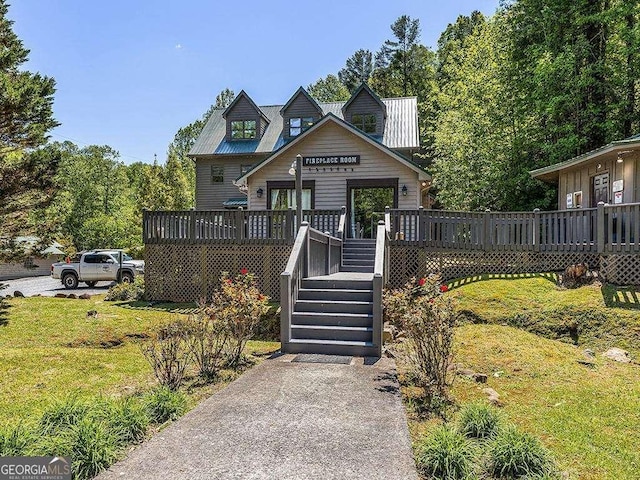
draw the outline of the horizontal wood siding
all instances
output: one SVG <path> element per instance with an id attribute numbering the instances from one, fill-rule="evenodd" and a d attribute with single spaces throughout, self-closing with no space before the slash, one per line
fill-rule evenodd
<path id="1" fill-rule="evenodd" d="M 289 138 L 289 122 L 290 118 L 302 117 L 313 117 L 314 123 L 317 122 L 320 117 L 320 113 L 314 105 L 300 92 L 286 110 L 282 112 L 283 118 L 283 137 Z"/>
<path id="2" fill-rule="evenodd" d="M 585 165 L 578 167 L 561 171 L 559 175 L 558 202 L 559 209 L 563 210 L 567 208 L 566 194 L 582 191 L 583 199 L 582 209 L 592 207 L 592 180 L 595 175 L 608 172 L 610 189 L 609 191 L 610 203 L 613 204 L 613 197 L 612 186 L 614 181 L 624 180 L 623 203 L 630 203 L 640 202 L 638 190 L 640 179 L 637 165 L 640 158 L 639 154 L 635 152 L 630 154 L 625 154 L 622 163 L 617 163 L 617 153 L 612 153 L 592 161 Z"/>
<path id="3" fill-rule="evenodd" d="M 360 164 L 350 167 L 323 167 L 307 167 L 303 168 L 303 180 L 315 180 L 315 209 L 338 209 L 347 203 L 347 179 L 381 179 L 398 178 L 399 190 L 403 185 L 407 185 L 407 196 L 398 191 L 399 201 L 398 208 L 415 209 L 420 205 L 420 186 L 417 173 L 355 135 L 332 123 L 326 123 L 312 137 L 304 139 L 297 147 L 287 152 L 249 177 L 249 209 L 267 209 L 267 197 L 257 198 L 256 191 L 260 188 L 267 192 L 267 181 L 289 181 L 294 178 L 287 173 L 297 153 L 307 156 L 360 155 Z"/>
<path id="4" fill-rule="evenodd" d="M 229 111 L 226 117 L 226 134 L 225 138 L 227 141 L 231 141 L 231 122 L 238 120 L 256 120 L 257 135 L 259 136 L 264 130 L 261 126 L 261 116 L 259 113 L 246 98 L 242 97 L 238 101 L 234 106 L 231 111 Z"/>
<path id="5" fill-rule="evenodd" d="M 363 89 L 354 100 L 353 100 L 344 113 L 344 117 L 347 122 L 352 123 L 352 115 L 357 114 L 376 114 L 376 135 L 383 135 L 384 128 L 384 113 L 382 108 L 378 102 L 365 90 Z"/>
<path id="6" fill-rule="evenodd" d="M 240 198 L 244 196 L 233 183 L 240 175 L 242 165 L 254 165 L 263 159 L 264 156 L 257 157 L 247 156 L 239 156 L 237 157 L 211 158 L 207 159 L 200 158 L 196 160 L 196 209 L 201 210 L 215 210 L 223 208 L 223 202 L 231 198 Z M 211 165 L 218 165 L 224 167 L 224 179 L 223 183 L 211 183 Z"/>

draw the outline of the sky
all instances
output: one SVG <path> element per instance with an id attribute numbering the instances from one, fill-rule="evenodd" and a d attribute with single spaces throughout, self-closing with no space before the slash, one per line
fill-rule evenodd
<path id="1" fill-rule="evenodd" d="M 57 86 L 54 107 L 55 118 L 62 125 L 51 132 L 51 139 L 58 141 L 71 140 L 81 146 L 93 144 L 108 145 L 117 150 L 125 164 L 137 161 L 153 162 L 155 153 L 160 163 L 165 161 L 167 148 L 177 130 L 200 117 L 215 100 L 217 93 L 228 87 L 238 93 L 243 88 L 258 105 L 284 104 L 299 86 L 306 86 L 331 73 L 336 74 L 348 57 L 361 48 L 377 51 L 385 40 L 392 38 L 390 26 L 398 17 L 405 14 L 420 20 L 423 44 L 435 48 L 440 33 L 460 15 L 467 15 L 476 9 L 491 16 L 498 6 L 499 0 L 322 0 L 295 2 L 276 0 L 246 0 L 242 2 L 226 0 L 107 0 L 9 0 L 9 19 L 14 20 L 14 30 L 31 52 L 29 61 L 23 68 L 55 78 Z"/>

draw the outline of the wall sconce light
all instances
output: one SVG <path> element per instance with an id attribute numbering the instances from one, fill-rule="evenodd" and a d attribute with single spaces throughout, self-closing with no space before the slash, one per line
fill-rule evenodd
<path id="1" fill-rule="evenodd" d="M 602 166 L 599 162 L 597 165 L 597 168 L 598 170 L 602 168 Z"/>
<path id="2" fill-rule="evenodd" d="M 258 188 L 256 192 L 257 196 L 257 198 L 262 198 L 263 194 L 264 194 L 264 190 L 262 188 Z"/>
<path id="3" fill-rule="evenodd" d="M 623 163 L 623 158 L 621 154 L 618 154 L 617 159 L 617 163 L 619 164 Z"/>
<path id="4" fill-rule="evenodd" d="M 407 186 L 405 185 L 403 185 L 402 189 L 401 189 L 403 197 L 404 196 L 406 196 L 408 192 Z"/>

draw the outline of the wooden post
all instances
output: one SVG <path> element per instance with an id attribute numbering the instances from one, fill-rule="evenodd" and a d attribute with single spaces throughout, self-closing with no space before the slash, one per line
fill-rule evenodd
<path id="1" fill-rule="evenodd" d="M 236 232 L 236 240 L 241 244 L 245 237 L 244 218 L 244 212 L 242 207 L 238 207 L 240 208 L 236 212 L 235 222 Z"/>
<path id="2" fill-rule="evenodd" d="M 602 201 L 597 204 L 596 218 L 596 222 L 597 228 L 596 227 L 597 237 L 597 253 L 604 253 L 605 249 L 606 228 L 605 213 L 605 205 Z"/>
<path id="3" fill-rule="evenodd" d="M 482 243 L 484 251 L 488 251 L 492 250 L 492 238 L 490 226 L 490 215 L 491 213 L 489 209 L 486 209 L 483 215 L 483 231 L 482 235 L 483 235 Z"/>
<path id="4" fill-rule="evenodd" d="M 532 230 L 533 234 L 533 244 L 535 252 L 540 252 L 540 209 L 535 207 L 534 211 L 533 228 Z"/>
<path id="5" fill-rule="evenodd" d="M 190 222 L 189 227 L 190 227 L 188 235 L 188 243 L 195 243 L 197 239 L 196 217 L 196 213 L 195 208 L 191 208 L 190 215 Z"/>
<path id="6" fill-rule="evenodd" d="M 426 227 L 424 206 L 419 206 L 417 232 L 418 237 L 417 240 L 420 247 L 424 246 L 426 233 Z"/>
<path id="7" fill-rule="evenodd" d="M 288 244 L 292 244 L 295 240 L 294 217 L 293 211 L 290 207 L 286 212 L 286 217 L 285 224 L 286 232 L 285 230 L 286 239 Z"/>

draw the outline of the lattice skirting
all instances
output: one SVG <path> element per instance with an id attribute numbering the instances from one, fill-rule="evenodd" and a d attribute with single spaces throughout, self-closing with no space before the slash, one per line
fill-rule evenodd
<path id="1" fill-rule="evenodd" d="M 602 256 L 600 262 L 600 274 L 607 282 L 619 285 L 640 285 L 640 254 L 631 255 L 615 254 L 614 255 Z"/>
<path id="2" fill-rule="evenodd" d="M 449 281 L 454 279 L 486 274 L 514 274 L 551 272 L 564 270 L 567 266 L 577 263 L 587 263 L 592 269 L 598 269 L 600 264 L 599 254 L 574 252 L 561 253 L 513 252 L 509 251 L 487 252 L 445 252 L 428 251 L 415 246 L 392 246 L 391 251 L 391 258 L 390 287 L 397 288 L 401 286 L 410 278 L 426 276 L 430 274 L 440 273 L 444 281 Z"/>
<path id="3" fill-rule="evenodd" d="M 290 245 L 240 245 L 224 244 L 178 245 L 148 244 L 145 249 L 145 285 L 146 293 L 150 300 L 180 302 L 191 302 L 209 298 L 217 286 L 222 272 L 227 271 L 234 274 L 245 268 L 255 275 L 258 285 L 262 292 L 276 301 L 280 301 L 280 274 L 284 271 L 291 249 Z"/>

